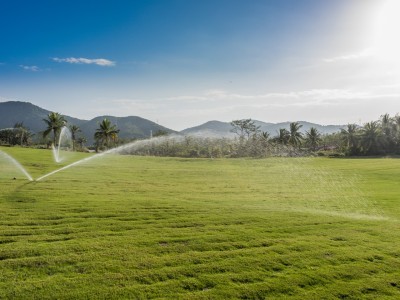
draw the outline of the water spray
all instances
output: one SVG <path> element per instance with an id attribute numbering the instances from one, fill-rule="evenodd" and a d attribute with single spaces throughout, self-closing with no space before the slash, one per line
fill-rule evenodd
<path id="1" fill-rule="evenodd" d="M 71 139 L 71 133 L 68 127 L 64 126 L 61 130 L 59 136 L 58 142 L 58 146 L 52 145 L 52 151 L 54 159 L 56 163 L 60 163 L 63 159 L 61 159 L 60 154 L 60 149 L 62 145 L 63 142 L 69 142 Z"/>
<path id="2" fill-rule="evenodd" d="M 175 136 L 160 137 L 154 138 L 150 140 L 140 140 L 129 143 L 115 148 L 110 149 L 104 152 L 100 153 L 94 155 L 80 160 L 72 163 L 61 168 L 53 171 L 38 178 L 34 181 L 40 181 L 43 179 L 55 174 L 59 172 L 70 168 L 85 162 L 101 157 L 107 154 L 117 153 L 126 149 L 128 149 L 136 146 L 138 147 L 150 142 L 153 143 L 157 141 L 160 142 L 171 139 L 183 139 L 183 136 L 173 135 Z"/>
<path id="3" fill-rule="evenodd" d="M 152 139 L 139 140 L 114 148 L 108 150 L 80 160 L 67 165 L 61 168 L 44 175 L 36 179 L 36 181 L 41 181 L 41 180 L 57 173 L 75 166 L 103 156 L 107 154 L 122 153 L 126 150 L 134 150 L 144 146 L 148 144 L 155 144 L 162 143 L 168 141 L 173 141 L 180 142 L 189 136 L 179 135 L 170 135 L 166 136 L 153 137 Z M 221 135 L 215 134 L 208 132 L 196 133 L 198 134 L 190 135 L 193 137 L 202 138 L 206 137 L 217 138 L 221 137 Z"/>
<path id="4" fill-rule="evenodd" d="M 0 150 L 0 156 L 4 157 L 6 159 L 12 163 L 16 167 L 26 176 L 29 181 L 33 181 L 33 179 L 30 175 L 26 170 L 18 161 L 8 154 Z M 15 176 L 14 179 L 16 179 Z"/>

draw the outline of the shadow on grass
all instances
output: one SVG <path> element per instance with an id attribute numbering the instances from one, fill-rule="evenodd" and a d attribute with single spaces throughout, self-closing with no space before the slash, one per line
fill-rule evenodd
<path id="1" fill-rule="evenodd" d="M 25 191 L 26 187 L 32 184 L 34 184 L 34 181 L 28 181 L 16 187 L 15 190 L 10 193 L 4 197 L 6 201 L 10 202 L 19 203 L 32 203 L 36 202 L 36 199 L 28 195 L 30 194 Z"/>

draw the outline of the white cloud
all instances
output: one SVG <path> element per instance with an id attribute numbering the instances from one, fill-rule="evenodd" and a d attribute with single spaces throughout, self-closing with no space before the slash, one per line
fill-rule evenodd
<path id="1" fill-rule="evenodd" d="M 205 91 L 203 95 L 199 96 L 180 96 L 164 98 L 163 100 L 176 101 L 183 101 L 188 100 L 192 102 L 215 101 L 219 101 L 228 100 L 226 101 L 239 100 L 253 101 L 267 100 L 271 102 L 284 100 L 284 99 L 296 101 L 300 101 L 303 99 L 311 100 L 309 99 L 322 99 L 326 100 L 341 99 L 345 100 L 377 97 L 365 92 L 361 92 L 344 89 L 311 89 L 311 90 L 283 92 L 277 93 L 253 94 L 243 94 L 233 93 L 223 90 L 211 90 Z"/>
<path id="2" fill-rule="evenodd" d="M 149 119 L 168 127 L 176 129 L 182 129 L 200 124 L 210 120 L 219 120 L 226 121 L 243 118 L 249 118 L 272 122 L 278 122 L 288 120 L 305 120 L 325 124 L 343 124 L 356 122 L 360 119 L 367 121 L 378 118 L 380 114 L 388 112 L 394 115 L 397 111 L 397 101 L 400 97 L 400 90 L 386 90 L 350 88 L 346 89 L 313 89 L 293 90 L 264 93 L 249 93 L 220 89 L 205 90 L 201 92 L 191 94 L 171 95 L 164 97 L 133 97 L 110 98 L 102 96 L 83 109 L 94 116 L 101 114 L 108 114 L 121 116 L 136 115 Z"/>
<path id="3" fill-rule="evenodd" d="M 270 94 L 266 96 L 273 97 L 278 95 L 284 98 L 290 97 L 299 99 L 303 98 L 312 99 L 325 99 L 329 100 L 334 99 L 345 99 L 345 100 L 358 98 L 367 96 L 366 92 L 358 92 L 345 89 L 314 89 L 308 90 L 303 91 L 293 92 L 277 94 Z"/>
<path id="4" fill-rule="evenodd" d="M 20 65 L 21 68 L 28 71 L 37 72 L 42 70 L 39 67 L 35 66 Z"/>
<path id="5" fill-rule="evenodd" d="M 19 101 L 17 99 L 13 99 L 6 97 L 0 96 L 0 102 L 16 101 Z"/>
<path id="6" fill-rule="evenodd" d="M 324 59 L 324 61 L 330 63 L 334 62 L 341 61 L 355 60 L 363 58 L 367 58 L 375 55 L 375 51 L 371 48 L 367 48 L 358 53 L 356 53 L 345 55 L 329 58 Z"/>
<path id="7" fill-rule="evenodd" d="M 379 99 L 395 99 L 400 98 L 400 92 L 389 92 L 391 93 L 359 91 L 346 89 L 310 89 L 312 90 L 294 91 L 276 93 L 254 94 L 245 94 L 233 93 L 223 90 L 208 90 L 199 95 L 188 95 L 171 97 L 147 99 L 131 99 L 127 98 L 121 99 L 112 99 L 96 101 L 98 105 L 122 113 L 132 111 L 150 111 L 154 112 L 160 110 L 166 111 L 171 108 L 172 110 L 193 109 L 200 111 L 207 110 L 210 105 L 212 105 L 211 110 L 219 108 L 231 110 L 237 107 L 259 108 L 266 107 L 319 107 L 346 106 L 351 103 L 376 100 Z"/>
<path id="8" fill-rule="evenodd" d="M 52 58 L 53 61 L 60 62 L 64 62 L 74 64 L 93 64 L 101 66 L 106 66 L 108 67 L 115 66 L 115 62 L 107 59 L 101 58 L 97 59 L 79 58 L 70 57 L 68 58 Z"/>

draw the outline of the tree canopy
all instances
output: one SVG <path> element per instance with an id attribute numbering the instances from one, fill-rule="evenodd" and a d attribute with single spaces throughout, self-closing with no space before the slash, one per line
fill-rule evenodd
<path id="1" fill-rule="evenodd" d="M 112 141 L 115 142 L 118 137 L 119 130 L 118 130 L 116 125 L 112 124 L 110 120 L 106 118 L 100 122 L 99 126 L 100 127 L 96 129 L 94 136 L 98 144 L 98 146 L 104 146 L 107 148 L 109 148 Z"/>
<path id="2" fill-rule="evenodd" d="M 66 126 L 67 122 L 64 117 L 60 113 L 54 112 L 50 112 L 45 120 L 44 118 L 43 121 L 46 123 L 47 127 L 43 132 L 43 137 L 47 137 L 50 133 L 53 133 L 53 145 L 56 145 L 56 142 L 59 134 L 62 128 L 62 127 Z"/>

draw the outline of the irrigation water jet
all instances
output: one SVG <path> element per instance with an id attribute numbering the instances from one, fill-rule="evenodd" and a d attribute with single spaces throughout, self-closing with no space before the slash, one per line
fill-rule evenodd
<path id="1" fill-rule="evenodd" d="M 155 143 L 153 142 L 159 141 L 159 142 L 172 139 L 183 139 L 184 137 L 176 135 L 172 135 L 174 136 L 160 137 L 153 138 L 150 140 L 141 140 L 132 142 L 115 148 L 110 149 L 104 152 L 100 153 L 94 155 L 80 160 L 72 163 L 61 168 L 53 171 L 38 178 L 34 181 L 40 181 L 43 179 L 55 174 L 59 172 L 70 168 L 85 162 L 101 157 L 107 154 L 117 153 L 126 149 L 128 149 L 136 146 L 140 146 L 146 144 L 150 142 Z"/>
<path id="2" fill-rule="evenodd" d="M 112 153 L 111 152 L 112 149 L 105 152 L 99 153 L 90 157 L 87 157 L 78 161 L 74 162 L 59 169 L 53 171 L 38 178 L 34 181 L 40 181 L 45 178 L 52 175 L 77 165 L 88 161 L 102 156 L 108 153 Z"/>
<path id="3" fill-rule="evenodd" d="M 4 158 L 10 162 L 26 176 L 29 181 L 33 181 L 33 179 L 30 175 L 26 170 L 18 161 L 8 154 L 0 150 L 0 156 L 4 157 Z M 15 177 L 14 178 L 15 180 Z"/>
<path id="4" fill-rule="evenodd" d="M 52 151 L 55 162 L 58 163 L 62 162 L 65 159 L 60 157 L 60 148 L 64 145 L 69 146 L 70 142 L 72 142 L 71 133 L 67 126 L 63 126 L 60 132 L 57 148 L 55 145 L 52 145 Z"/>
<path id="5" fill-rule="evenodd" d="M 59 172 L 70 168 L 80 164 L 103 156 L 107 154 L 117 153 L 126 154 L 132 154 L 135 150 L 139 149 L 144 146 L 149 145 L 154 145 L 161 144 L 164 142 L 182 142 L 186 139 L 191 137 L 194 138 L 217 138 L 223 138 L 223 135 L 214 134 L 209 132 L 205 132 L 192 135 L 173 135 L 154 137 L 150 139 L 142 140 L 135 141 L 115 148 L 110 149 L 106 151 L 80 160 L 72 163 L 61 168 L 44 175 L 36 179 L 36 181 L 40 181 L 43 179 L 55 174 Z M 227 137 L 227 139 L 233 139 L 233 137 Z M 212 158 L 212 154 L 210 152 L 210 158 Z"/>

